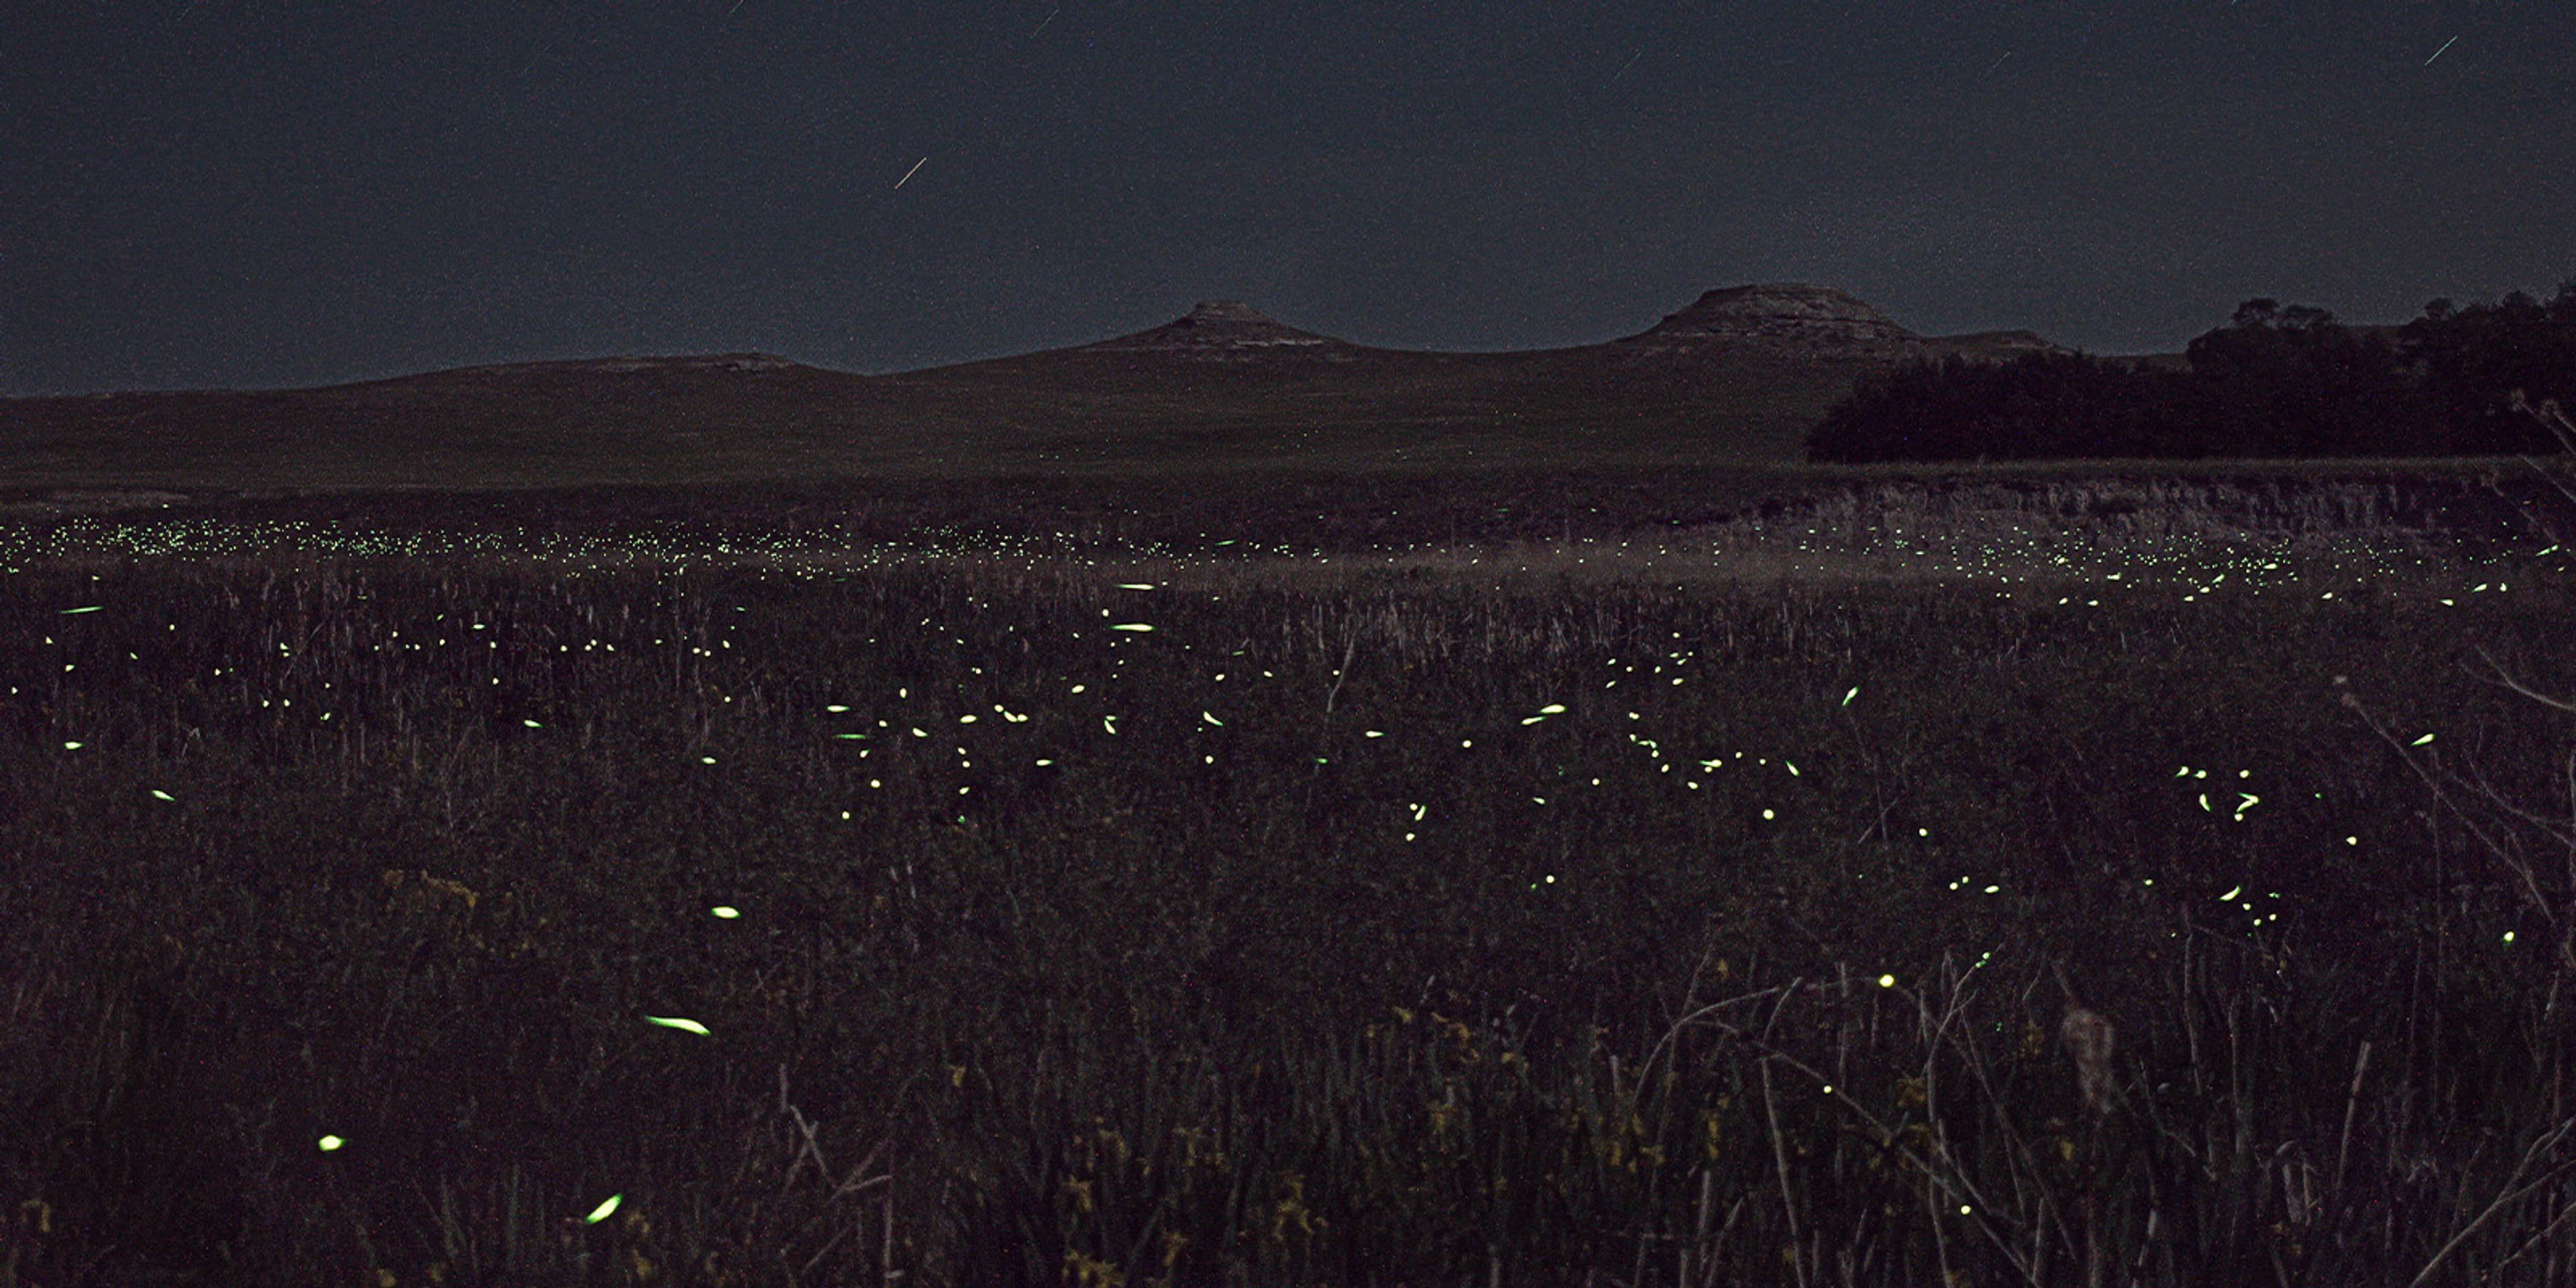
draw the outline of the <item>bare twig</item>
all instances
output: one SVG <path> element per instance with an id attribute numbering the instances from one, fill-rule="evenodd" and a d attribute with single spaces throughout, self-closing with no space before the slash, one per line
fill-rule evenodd
<path id="1" fill-rule="evenodd" d="M 787 1067 L 783 1062 L 779 1068 L 779 1110 L 788 1117 L 801 1135 L 801 1142 L 781 1183 L 782 1194 L 792 1182 L 801 1165 L 810 1157 L 817 1172 L 828 1178 L 829 1169 L 821 1153 L 814 1126 L 787 1097 Z"/>
<path id="2" fill-rule="evenodd" d="M 2554 1231 L 2576 1216 L 2576 1204 L 2569 1204 L 2561 1207 L 2557 1215 L 2545 1226 L 2504 1258 L 2498 1261 L 2490 1277 L 2490 1281 L 2501 1275 L 2502 1270 L 2550 1237 Z"/>
<path id="3" fill-rule="evenodd" d="M 1775 1162 L 1776 1173 L 1784 1206 L 1784 1215 L 1799 1285 L 1803 1288 L 1810 1282 L 1811 1270 L 1803 1248 L 1794 1193 L 1790 1180 L 1784 1142 L 1780 1129 L 1769 1070 L 1770 1058 L 1766 1056 L 1757 1062 Z M 1788 999 L 1784 995 L 1773 1009 L 1771 1024 L 1775 1024 Z"/>
<path id="4" fill-rule="evenodd" d="M 2495 682 L 2530 700 L 2551 708 L 2576 714 L 2576 703 L 2554 698 L 2537 692 L 2523 685 L 2507 674 L 2499 663 L 2488 653 L 2483 645 L 2473 645 L 2475 649 L 2496 673 Z"/>
<path id="5" fill-rule="evenodd" d="M 1793 980 L 1789 984 L 1761 990 L 1712 1003 L 1688 1012 L 1673 1023 L 1639 1067 L 1639 1077 L 1643 1079 L 1654 1063 L 1683 1028 L 1694 1022 L 1707 1018 L 1728 1007 L 1788 993 L 1799 986 L 1801 980 Z M 1718 1026 L 1741 1038 L 1741 1031 L 1720 1022 Z"/>
<path id="6" fill-rule="evenodd" d="M 1324 708 L 1325 714 L 1329 715 L 1332 711 L 1339 689 L 1346 678 L 1356 649 L 1356 632 L 1346 638 L 1345 655 L 1340 666 L 1336 669 L 1334 682 L 1328 693 Z"/>
<path id="7" fill-rule="evenodd" d="M 2375 734 L 2397 751 L 2402 761 L 2424 781 L 2438 802 L 2449 809 L 2469 831 L 2495 856 L 2519 882 L 2523 893 L 2534 911 L 2553 927 L 2559 926 L 2560 914 L 2538 884 L 2533 865 L 2491 833 L 2444 789 L 2443 781 L 2424 768 L 2395 735 L 2371 716 L 2358 697 L 2348 692 L 2339 698 L 2342 705 L 2354 711 Z M 2576 970 L 2576 954 L 2569 951 L 2567 938 L 2562 935 L 2559 949 L 2563 965 Z"/>
<path id="8" fill-rule="evenodd" d="M 2517 389 L 2512 392 L 2508 405 L 2511 410 L 2531 414 L 2550 430 L 2570 454 L 2576 454 L 2576 422 L 2572 422 L 2555 400 L 2543 400 L 2536 409 L 2530 405 L 2525 390 Z M 2552 478 L 2530 456 L 2521 456 L 2524 463 L 2572 501 L 2576 501 L 2576 491 Z"/>
<path id="9" fill-rule="evenodd" d="M 2515 1185 L 2537 1156 L 2554 1148 L 2576 1128 L 2576 1117 L 2560 1121 L 2554 1129 L 2533 1141 L 2493 1202 L 2478 1216 L 2459 1229 L 2410 1282 L 2409 1288 L 2420 1288 L 2461 1244 L 2496 1215 L 2576 1164 L 2572 1162 L 2556 1165 L 2526 1184 Z"/>
<path id="10" fill-rule="evenodd" d="M 2011 1262 L 2026 1282 L 2037 1283 L 2035 1268 L 2000 1233 L 1986 1214 L 1996 1209 L 1949 1152 L 1945 1140 L 1936 1134 L 1929 1154 L 1918 1153 L 1853 1096 L 1837 1094 L 1830 1099 L 1868 1126 L 1875 1140 L 1921 1170 L 1930 1183 L 1927 1194 L 1936 1189 L 1953 1202 L 1963 1201 L 1972 1209 L 1978 1230 Z M 1755 1034 L 1714 1015 L 1721 1009 L 1737 1002 L 1793 993 L 1801 981 L 1793 980 L 1790 985 L 1714 1004 L 1691 1014 L 1686 1020 L 1704 1019 L 1761 1055 L 1766 1083 L 1768 1062 L 1775 1061 L 1824 1086 L 1832 1081 L 1821 1072 L 1771 1043 L 1766 1034 Z M 1936 1052 L 1964 1007 L 1965 979 L 1954 979 L 1949 1005 L 1940 1013 L 1939 1024 L 1926 1032 L 1927 1047 Z M 1937 1133 L 1939 1120 L 1927 1063 L 1925 1112 Z M 1927 999 L 1917 992 L 1915 1002 L 1927 1017 L 1932 1014 Z M 1937 1211 L 1934 1215 L 1936 1236 L 1940 1234 Z"/>
<path id="11" fill-rule="evenodd" d="M 2348 1157 L 2358 1099 L 2370 1058 L 2371 1044 L 2366 1040 L 2360 1043 L 2345 1116 L 2331 1188 L 2335 1195 L 2340 1198 Z"/>

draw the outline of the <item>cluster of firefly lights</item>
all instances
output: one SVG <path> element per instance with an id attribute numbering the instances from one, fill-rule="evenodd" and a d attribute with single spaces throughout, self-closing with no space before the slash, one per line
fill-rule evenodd
<path id="1" fill-rule="evenodd" d="M 1257 559 L 1337 561 L 1323 550 L 1226 538 L 1198 545 L 1120 537 L 1032 536 L 930 529 L 898 542 L 854 541 L 833 525 L 802 533 L 529 533 L 517 530 L 386 532 L 299 520 L 246 524 L 197 519 L 151 522 L 81 517 L 54 528 L 45 549 L 35 549 L 27 531 L 0 530 L 0 559 L 21 556 L 273 557 L 299 553 L 342 558 L 494 558 L 590 568 L 759 561 L 806 574 L 874 566 L 950 561 L 1101 565 L 1102 559 L 1218 563 Z M 1693 539 L 1649 540 L 1577 538 L 1536 553 L 1409 543 L 1341 554 L 1340 566 L 1470 568 L 1499 575 L 1599 564 L 1609 571 L 1745 569 L 1757 577 L 1785 570 L 1768 553 L 1791 557 L 1785 571 L 1834 577 L 1854 575 L 1864 563 L 1915 577 L 2013 582 L 2124 581 L 2125 573 L 2102 571 L 2107 562 L 2127 562 L 2156 579 L 2190 586 L 2184 603 L 2220 592 L 2229 581 L 2225 565 L 2238 564 L 2257 595 L 2264 572 L 2302 579 L 2281 557 L 2254 557 L 2201 538 L 2100 540 L 2088 530 L 2048 530 L 2013 521 L 1942 545 L 1898 526 L 1859 525 L 1847 535 L 1773 528 L 1747 520 L 1718 526 Z M 2363 580 L 2401 573 L 2396 552 L 2337 534 L 2268 542 L 2279 547 L 2330 545 L 2340 571 L 2359 571 Z M 1066 558 L 1065 547 L 1095 552 Z M 2553 544 L 2531 558 L 2558 552 Z"/>
<path id="2" fill-rule="evenodd" d="M 702 1024 L 686 1017 L 645 1015 L 643 1019 L 650 1025 L 708 1037 L 711 1032 Z M 618 1209 L 623 1195 L 612 1194 L 582 1218 L 587 1223 L 595 1224 L 606 1219 Z M 2195 587 L 2195 593 L 2182 596 L 2187 603 L 2215 591 L 2226 582 L 2226 573 L 2222 571 Z M 1550 703 L 1519 722 L 1525 727 L 1567 712 L 1564 704 Z M 2254 794 L 2238 792 L 2239 801 L 2233 811 L 2233 818 L 2241 822 L 2246 810 L 2258 803 L 2260 798 Z M 1631 733 L 1628 738 L 1648 753 L 1650 758 L 1661 759 L 1661 750 L 1657 741 Z M 1147 633 L 1155 629 L 1149 623 L 1131 622 L 1111 625 L 1112 632 Z M 347 1143 L 338 1135 L 326 1135 L 319 1138 L 318 1145 L 323 1152 L 337 1151 Z M 739 917 L 739 910 L 731 906 L 720 905 L 711 909 L 712 916 L 728 920 Z M 1428 808 L 1419 802 L 1409 806 L 1413 822 L 1418 824 L 1427 818 Z M 1145 591 L 1158 589 L 1154 583 L 1116 583 L 1118 589 Z M 1713 771 L 1723 768 L 1725 758 L 1697 761 L 1699 769 Z M 60 610 L 67 616 L 100 611 L 101 606 L 92 605 Z M 2238 902 L 2244 891 L 2241 885 L 2218 897 L 2221 902 Z M 2208 773 L 2205 769 L 2196 771 L 2186 766 L 2177 771 L 2177 777 L 2194 777 L 2205 779 Z M 724 543 L 717 548 L 720 554 L 748 554 L 751 550 L 739 549 L 732 543 Z M 1115 714 L 1104 714 L 1102 718 L 1107 734 L 1117 735 Z M 997 708 L 1006 722 L 1026 721 L 1029 716 Z M 1222 727 L 1223 721 L 1212 713 L 1202 709 L 1201 718 L 1207 725 Z M 1893 988 L 1897 981 L 1893 974 L 1883 974 L 1877 978 L 1881 987 Z M 1689 660 L 1689 653 L 1683 652 L 1666 656 L 1677 667 Z M 1848 706 L 1860 692 L 1857 686 L 1843 694 L 1842 705 Z M 1963 877 L 1951 882 L 1949 888 L 1955 891 L 1972 884 L 1969 878 Z M 2214 811 L 2207 794 L 2202 792 L 2197 801 L 2204 811 Z M 1980 894 L 1993 895 L 2000 892 L 2000 885 L 1988 884 L 1980 887 Z M 1544 874 L 1542 882 L 1532 883 L 1531 889 L 1556 882 L 1555 874 Z M 2433 741 L 2433 734 L 2425 733 L 2410 745 L 2423 746 Z M 164 791 L 153 789 L 150 794 L 160 800 L 171 801 L 175 799 Z M 848 706 L 835 704 L 825 708 L 828 712 L 838 714 L 848 712 Z M 1795 763 L 1783 760 L 1782 765 L 1791 776 L 1799 776 Z M 842 739 L 864 739 L 866 734 L 841 733 L 833 736 Z M 2280 568 L 2278 562 L 2267 562 L 2258 566 L 2263 572 Z M 908 730 L 914 737 L 928 737 L 927 733 L 915 725 Z M 1382 730 L 1366 730 L 1363 735 L 1373 739 L 1385 736 Z M 79 750 L 84 744 L 76 740 L 63 744 L 67 750 Z M 960 723 L 974 723 L 978 717 L 972 713 L 960 716 Z M 1760 814 L 1767 822 L 1776 816 L 1773 810 L 1765 807 Z M 2256 907 L 2251 900 L 2243 900 L 2240 906 L 2249 913 Z M 529 729 L 542 727 L 539 721 L 530 719 L 522 721 Z M 2107 573 L 2105 579 L 2115 582 L 2122 580 L 2121 573 Z M 1408 843 L 1416 840 L 1417 832 L 1407 831 L 1403 837 Z M 2490 585 L 2482 583 L 2473 588 L 2473 593 L 2488 591 Z M 1461 740 L 1461 749 L 1472 749 L 1473 739 Z M 2536 553 L 2546 556 L 2559 548 L 2554 545 Z M 1052 765 L 1052 759 L 1042 758 L 1034 762 L 1039 766 Z M 2496 583 L 2492 588 L 2500 593 L 2508 589 L 2505 583 Z M 1697 779 L 1686 779 L 1689 787 L 1695 790 L 1700 786 Z M 2346 845 L 2358 845 L 2357 837 L 2344 837 Z M 1544 797 L 1532 796 L 1533 801 L 1541 806 L 1547 803 Z M 1632 711 L 1625 714 L 1632 721 L 1640 719 L 1639 713 Z M 1822 1086 L 1822 1094 L 1833 1094 L 1831 1084 Z M 2084 604 L 2098 607 L 2099 599 L 2086 599 Z M 1683 677 L 1672 676 L 1671 684 L 1683 684 Z M 1076 683 L 1071 691 L 1078 694 L 1086 687 Z M 2513 940 L 2513 932 L 2505 931 L 2504 940 L 2509 943 Z M 1991 954 L 1980 956 L 1976 965 L 1982 966 Z M 2335 595 L 2329 589 L 2320 598 L 2331 600 Z M 2452 599 L 2443 598 L 2437 601 L 2447 606 L 2455 603 Z M 1612 678 L 1604 687 L 1615 687 L 1618 679 Z M 714 764 L 714 757 L 701 757 L 704 763 Z M 1662 772 L 1670 773 L 1672 766 L 1668 763 L 1662 766 Z M 2267 919 L 2277 921 L 2280 913 L 2272 912 Z M 1960 1209 L 1963 1216 L 1971 1210 L 1963 1204 Z M 2070 603 L 2069 597 L 2057 600 L 2060 605 Z M 871 787 L 881 786 L 879 780 L 871 779 Z M 2273 892 L 2266 897 L 2277 900 L 2279 893 Z M 1760 758 L 1756 764 L 1768 764 L 1767 758 Z M 2240 778 L 2247 776 L 2251 771 L 2239 771 Z M 1220 546 L 1233 545 L 1232 541 L 1216 543 Z M 899 696 L 908 696 L 908 690 L 899 690 Z M 1633 675 L 1635 668 L 1631 664 L 1626 670 Z M 1594 778 L 1591 785 L 1598 786 L 1601 780 Z M 1928 831 L 1918 828 L 1918 833 L 1928 836 Z M 1654 669 L 1659 673 L 1663 668 L 1659 662 Z M 2267 918 L 2257 916 L 2255 920 L 2258 924 Z M 401 553 L 417 553 L 416 547 Z M 1741 760 L 1744 753 L 1738 752 L 1734 757 Z M 367 553 L 364 549 L 345 553 Z M 913 547 L 913 553 L 920 553 L 920 547 Z M 482 629 L 482 623 L 476 623 L 474 629 Z M 1623 551 L 1629 543 L 1621 542 Z M 2144 883 L 2152 886 L 2152 878 Z M 1658 553 L 1665 553 L 1659 546 Z M 633 550 L 623 552 L 632 555 Z M 1617 665 L 1616 658 L 1610 664 Z"/>

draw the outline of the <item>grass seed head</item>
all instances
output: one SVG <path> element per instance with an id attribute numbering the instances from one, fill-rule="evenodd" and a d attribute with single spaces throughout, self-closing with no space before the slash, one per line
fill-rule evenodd
<path id="1" fill-rule="evenodd" d="M 2061 1037 L 2077 1066 L 2080 1090 L 2088 1108 L 2095 1113 L 2107 1112 L 2110 1104 L 2111 1059 L 2115 1043 L 2115 1029 L 2099 1012 L 2078 1006 L 2068 1008 L 2061 1025 Z"/>

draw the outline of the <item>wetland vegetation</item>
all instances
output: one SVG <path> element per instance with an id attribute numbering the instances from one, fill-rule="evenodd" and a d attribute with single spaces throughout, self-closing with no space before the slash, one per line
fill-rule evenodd
<path id="1" fill-rule="evenodd" d="M 1968 473 L 1941 484 L 1856 473 L 1784 500 L 1672 480 L 1642 521 L 1643 481 L 1224 487 L 792 490 L 655 515 L 651 496 L 436 498 L 342 515 L 333 499 L 27 522 L 0 544 L 0 961 L 4 1283 L 1425 1285 L 2564 1283 L 2576 1270 L 2576 1110 L 2566 1078 L 2576 941 L 2568 696 L 2576 694 L 2567 509 L 2513 461 L 2438 479 Z"/>

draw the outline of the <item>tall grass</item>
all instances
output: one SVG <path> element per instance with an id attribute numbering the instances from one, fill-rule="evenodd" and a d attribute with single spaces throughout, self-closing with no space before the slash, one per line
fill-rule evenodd
<path id="1" fill-rule="evenodd" d="M 0 846 L 6 849 L 0 1194 L 10 1213 L 0 1282 L 1280 1284 L 2558 1283 L 2576 1272 L 2568 1014 L 2567 723 L 2529 694 L 2570 693 L 2564 575 L 2529 563 L 2503 598 L 2439 561 L 2363 583 L 2171 576 L 2066 595 L 2032 585 L 1524 583 L 1506 591 L 1397 571 L 1307 589 L 1252 568 L 1195 571 L 1140 593 L 1076 563 L 868 569 L 804 581 L 771 570 L 560 569 L 364 560 L 36 565 L 1 582 Z"/>

